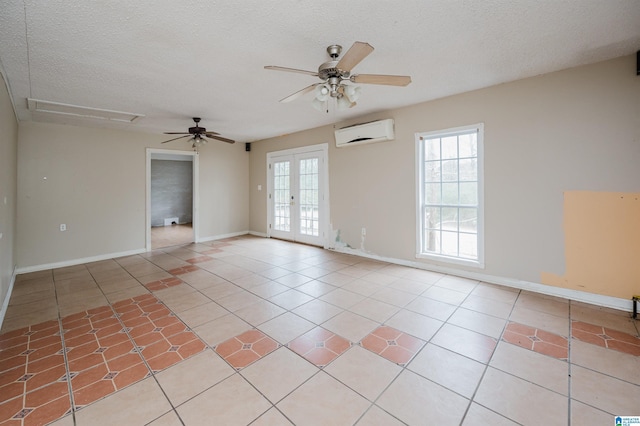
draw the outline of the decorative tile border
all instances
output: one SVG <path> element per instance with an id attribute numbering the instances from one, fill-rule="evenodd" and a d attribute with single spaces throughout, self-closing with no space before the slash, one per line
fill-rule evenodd
<path id="1" fill-rule="evenodd" d="M 239 370 L 258 360 L 279 347 L 278 343 L 258 330 L 250 330 L 243 333 L 217 345 L 215 351 L 235 369 Z"/>
<path id="2" fill-rule="evenodd" d="M 381 356 L 390 361 L 402 366 L 406 365 L 425 344 L 425 342 L 394 328 L 386 326 L 381 326 L 373 332 L 365 337 L 360 343 L 361 346 Z"/>
<path id="3" fill-rule="evenodd" d="M 200 268 L 194 265 L 189 265 L 181 267 L 172 269 L 168 271 L 167 272 L 173 275 L 178 275 L 196 271 L 200 269 Z"/>
<path id="4" fill-rule="evenodd" d="M 170 277 L 172 278 L 167 278 L 151 282 L 143 285 L 149 290 L 152 291 L 156 291 L 161 290 L 178 285 L 182 284 L 183 281 L 175 277 Z"/>
<path id="5" fill-rule="evenodd" d="M 502 340 L 509 343 L 546 355 L 563 360 L 567 360 L 568 356 L 568 340 L 564 337 L 543 330 L 513 322 L 510 322 L 503 333 Z"/>
<path id="6" fill-rule="evenodd" d="M 636 356 L 640 356 L 640 338 L 634 336 L 629 334 L 608 328 L 578 321 L 572 321 L 571 326 L 572 337 L 584 342 Z"/>
<path id="7" fill-rule="evenodd" d="M 316 327 L 285 345 L 306 359 L 319 367 L 323 367 L 327 365 L 351 347 L 351 342 L 344 338 L 320 327 Z"/>

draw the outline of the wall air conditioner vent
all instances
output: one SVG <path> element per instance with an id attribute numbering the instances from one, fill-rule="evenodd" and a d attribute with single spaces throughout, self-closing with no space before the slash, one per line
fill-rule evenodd
<path id="1" fill-rule="evenodd" d="M 336 147 L 344 147 L 371 143 L 394 140 L 394 123 L 393 119 L 385 119 L 346 127 L 336 130 L 335 133 Z"/>
<path id="2" fill-rule="evenodd" d="M 127 123 L 132 123 L 145 115 L 132 113 L 94 108 L 67 104 L 29 98 L 27 99 L 28 109 L 33 112 L 47 113 L 70 116 L 81 118 L 86 118 L 113 121 Z"/>

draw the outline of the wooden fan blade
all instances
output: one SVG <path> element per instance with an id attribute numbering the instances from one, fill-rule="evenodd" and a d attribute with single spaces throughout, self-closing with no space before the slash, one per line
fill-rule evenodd
<path id="1" fill-rule="evenodd" d="M 270 70 L 282 71 L 289 72 L 300 73 L 309 75 L 318 77 L 318 73 L 313 71 L 302 70 L 298 69 L 284 67 L 276 66 L 266 66 L 263 68 Z"/>
<path id="2" fill-rule="evenodd" d="M 321 84 L 322 83 L 315 83 L 300 90 L 280 100 L 279 102 L 289 102 L 313 90 L 317 85 Z"/>
<path id="3" fill-rule="evenodd" d="M 350 76 L 350 80 L 355 83 L 370 84 L 386 85 L 399 86 L 407 86 L 411 81 L 411 77 L 409 76 L 385 75 L 373 74 L 361 74 L 357 75 Z"/>
<path id="4" fill-rule="evenodd" d="M 339 61 L 336 67 L 341 70 L 349 72 L 375 49 L 367 43 L 363 42 L 355 42 L 348 51 L 344 55 Z"/>
<path id="5" fill-rule="evenodd" d="M 161 142 L 162 144 L 173 141 L 180 139 L 181 139 L 191 136 L 190 134 L 186 134 L 186 135 L 175 138 Z"/>
<path id="6" fill-rule="evenodd" d="M 207 137 L 224 142 L 231 144 L 234 144 L 235 142 L 234 140 L 228 139 L 220 136 L 212 135 L 211 136 L 207 135 Z"/>
<path id="7" fill-rule="evenodd" d="M 219 135 L 219 133 L 210 131 L 207 131 L 203 133 L 204 136 L 211 137 L 210 135 Z"/>
<path id="8" fill-rule="evenodd" d="M 177 134 L 183 135 L 187 135 L 191 133 L 185 132 L 164 132 L 164 134 L 172 134 L 179 135 Z"/>

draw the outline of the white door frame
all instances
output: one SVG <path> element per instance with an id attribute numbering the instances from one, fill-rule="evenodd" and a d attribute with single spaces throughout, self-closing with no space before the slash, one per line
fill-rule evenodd
<path id="1" fill-rule="evenodd" d="M 199 157 L 197 152 L 193 151 L 185 151 L 165 149 L 147 148 L 146 153 L 146 218 L 145 222 L 146 244 L 146 251 L 152 251 L 151 240 L 151 160 L 152 154 L 163 154 L 183 156 L 187 156 L 192 157 L 192 171 L 193 175 L 192 182 L 192 197 L 193 201 L 192 212 L 192 222 L 194 237 L 194 242 L 199 242 L 199 178 Z"/>
<path id="2" fill-rule="evenodd" d="M 330 206 L 329 202 L 328 147 L 328 143 L 322 144 L 312 145 L 303 147 L 271 152 L 267 153 L 266 159 L 267 163 L 266 169 L 267 173 L 267 237 L 271 239 L 271 234 L 273 219 L 273 202 L 272 195 L 273 189 L 272 172 L 270 168 L 274 158 L 282 156 L 303 154 L 321 151 L 323 160 L 319 166 L 321 174 L 321 180 L 320 184 L 324 191 L 320 196 L 319 202 L 321 211 L 319 223 L 319 233 L 323 248 L 328 248 Z"/>

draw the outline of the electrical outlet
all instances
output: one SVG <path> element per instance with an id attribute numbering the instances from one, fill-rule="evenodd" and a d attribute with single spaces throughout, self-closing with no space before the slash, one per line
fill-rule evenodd
<path id="1" fill-rule="evenodd" d="M 60 231 L 66 231 L 67 229 L 66 224 L 60 224 L 60 228 L 59 226 Z"/>

